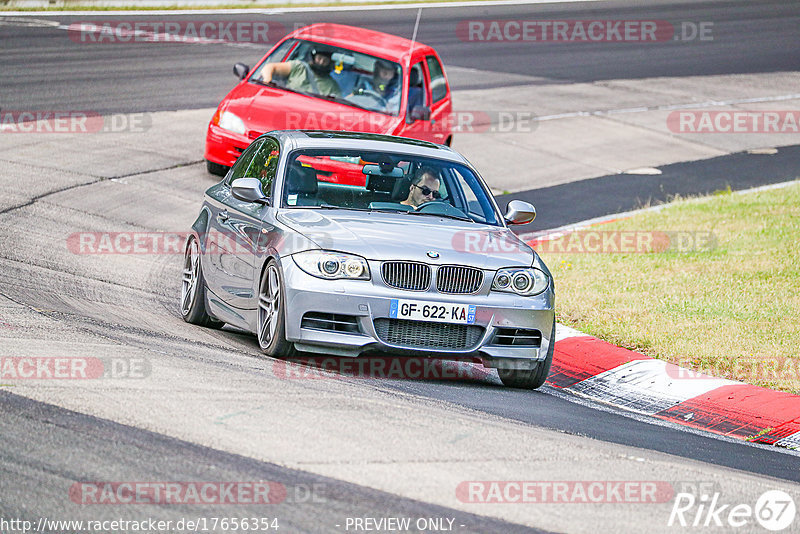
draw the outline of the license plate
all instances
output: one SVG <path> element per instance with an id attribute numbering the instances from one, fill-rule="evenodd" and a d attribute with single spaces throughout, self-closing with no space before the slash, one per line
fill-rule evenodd
<path id="1" fill-rule="evenodd" d="M 472 305 L 441 303 L 426 301 L 399 299 L 392 299 L 390 305 L 390 318 L 464 324 L 473 324 L 475 321 L 476 306 Z"/>

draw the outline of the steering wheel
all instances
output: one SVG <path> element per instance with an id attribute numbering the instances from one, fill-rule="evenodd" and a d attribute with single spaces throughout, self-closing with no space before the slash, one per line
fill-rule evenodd
<path id="1" fill-rule="evenodd" d="M 459 209 L 444 201 L 440 200 L 434 200 L 432 201 L 424 202 L 415 208 L 415 212 L 426 213 L 436 215 L 447 215 L 465 218 L 469 217 Z"/>
<path id="2" fill-rule="evenodd" d="M 373 99 L 380 105 L 384 107 L 388 104 L 385 98 L 377 92 L 373 90 L 364 88 L 360 88 L 351 96 L 357 97 L 364 96 L 369 97 Z"/>

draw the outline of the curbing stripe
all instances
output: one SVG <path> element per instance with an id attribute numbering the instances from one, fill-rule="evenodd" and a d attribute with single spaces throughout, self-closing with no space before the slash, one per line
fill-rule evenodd
<path id="1" fill-rule="evenodd" d="M 689 379 L 677 378 L 674 371 L 678 367 L 654 358 L 630 362 L 573 385 L 570 389 L 580 394 L 633 411 L 648 415 L 654 415 L 680 405 L 686 401 L 734 383 L 729 380 L 708 377 L 700 379 Z"/>
<path id="2" fill-rule="evenodd" d="M 548 384 L 556 388 L 568 390 L 587 398 L 627 410 L 722 435 L 747 441 L 795 449 L 800 449 L 800 396 L 701 374 L 612 344 L 558 324 L 556 345 Z"/>
<path id="3" fill-rule="evenodd" d="M 716 433 L 766 443 L 778 441 L 770 436 L 764 437 L 768 433 L 794 420 L 800 413 L 800 396 L 789 394 L 747 384 L 741 384 L 716 389 L 657 415 L 657 417 L 668 420 L 683 419 L 687 425 L 706 429 Z"/>
<path id="4" fill-rule="evenodd" d="M 794 449 L 800 449 L 800 430 L 798 432 L 780 440 L 774 443 L 774 445 Z M 795 424 L 796 427 L 799 427 L 800 425 Z"/>
<path id="5" fill-rule="evenodd" d="M 624 409 L 680 424 L 747 441 L 800 450 L 800 396 L 743 383 L 704 375 L 612 344 L 565 326 L 557 325 L 556 343 L 551 371 L 547 381 L 553 387 L 569 390 L 588 398 Z M 641 212 L 662 210 L 668 203 L 656 206 L 593 219 L 546 231 L 519 235 L 522 239 L 534 248 L 543 241 L 556 238 L 569 232 L 626 218 Z M 742 194 L 796 185 L 796 180 L 734 192 Z"/>
<path id="6" fill-rule="evenodd" d="M 581 334 L 579 337 L 570 337 L 556 342 L 551 370 L 548 380 L 553 386 L 561 388 L 568 388 L 582 381 L 613 369 L 632 360 L 645 359 L 649 357 L 613 345 L 592 336 Z M 597 354 L 602 354 L 602 358 L 598 358 Z"/>

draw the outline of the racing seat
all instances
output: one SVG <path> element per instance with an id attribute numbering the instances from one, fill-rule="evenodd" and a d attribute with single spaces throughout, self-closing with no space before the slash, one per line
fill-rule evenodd
<path id="1" fill-rule="evenodd" d="M 300 206 L 304 205 L 309 206 L 319 205 L 320 203 L 316 197 L 318 190 L 318 186 L 316 170 L 310 167 L 300 166 L 292 166 L 289 171 L 286 184 L 288 194 L 297 194 L 296 205 Z"/>
<path id="2" fill-rule="evenodd" d="M 395 180 L 391 195 L 392 202 L 383 202 L 377 201 L 373 202 L 368 206 L 372 209 L 386 209 L 412 211 L 413 207 L 399 203 L 408 197 L 411 182 L 410 178 L 404 176 L 404 177 Z"/>
<path id="3" fill-rule="evenodd" d="M 396 180 L 393 188 L 391 196 L 392 200 L 398 201 L 403 201 L 408 197 L 410 189 L 411 183 L 411 179 L 405 176 Z"/>

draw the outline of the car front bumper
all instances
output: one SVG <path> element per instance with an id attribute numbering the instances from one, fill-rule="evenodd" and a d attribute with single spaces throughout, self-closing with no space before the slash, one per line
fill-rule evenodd
<path id="1" fill-rule="evenodd" d="M 286 309 L 286 336 L 299 350 L 344 356 L 357 356 L 365 352 L 377 351 L 447 358 L 480 358 L 487 366 L 496 366 L 493 362 L 514 360 L 522 364 L 545 360 L 553 340 L 554 294 L 552 284 L 544 293 L 531 297 L 521 297 L 513 294 L 495 292 L 471 295 L 454 295 L 438 293 L 434 289 L 423 292 L 400 290 L 388 287 L 379 282 L 363 280 L 325 280 L 307 274 L 299 268 L 290 256 L 282 259 L 285 287 Z M 386 333 L 379 334 L 378 324 L 386 325 L 388 320 L 423 324 L 406 324 L 411 332 L 430 327 L 439 331 L 441 323 L 388 319 L 391 299 L 409 299 L 439 303 L 456 303 L 476 306 L 475 322 L 470 337 L 472 341 L 462 346 L 433 347 L 420 345 L 416 337 L 413 343 L 407 343 L 402 339 L 387 339 Z M 303 319 L 308 313 L 333 315 L 352 318 L 357 325 L 357 332 L 347 332 L 303 326 Z M 537 330 L 540 334 L 540 341 L 534 344 L 516 345 L 501 343 L 497 335 L 513 329 Z M 370 261 L 371 276 L 380 278 L 377 262 Z"/>
<path id="2" fill-rule="evenodd" d="M 206 160 L 230 167 L 235 163 L 239 156 L 250 144 L 253 141 L 246 135 L 234 133 L 209 123 L 206 140 L 205 152 L 204 156 Z"/>

